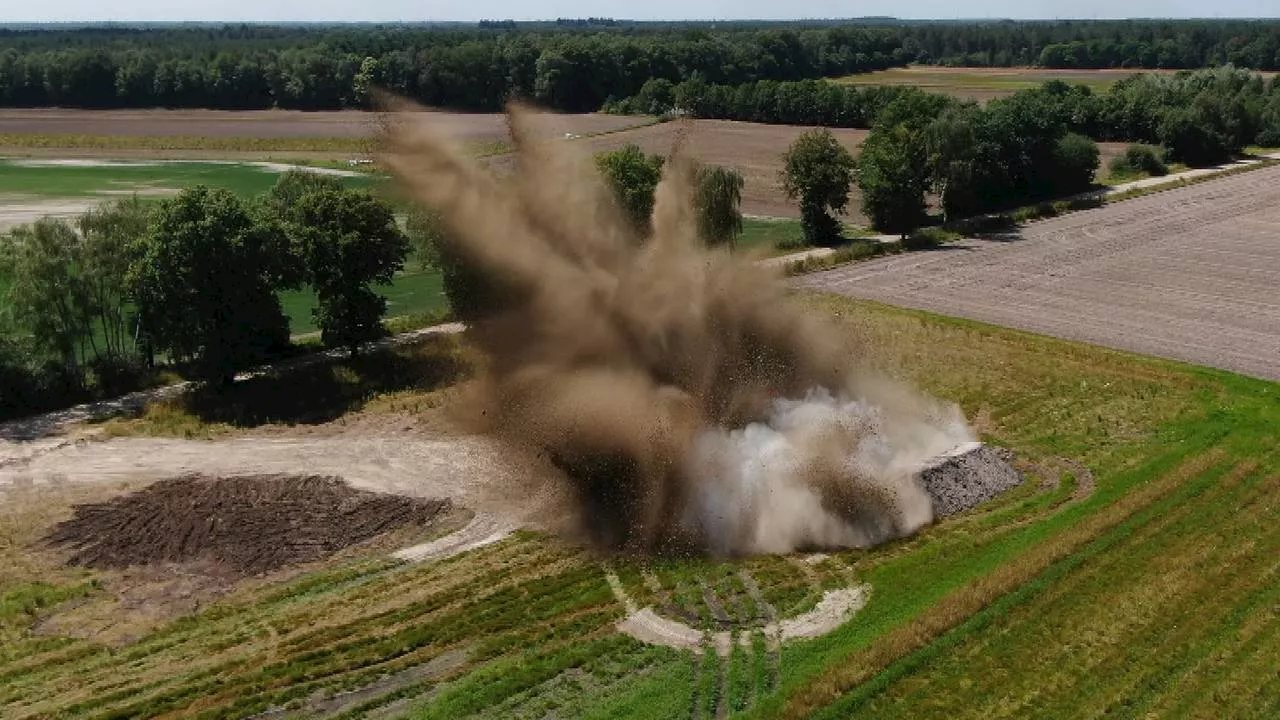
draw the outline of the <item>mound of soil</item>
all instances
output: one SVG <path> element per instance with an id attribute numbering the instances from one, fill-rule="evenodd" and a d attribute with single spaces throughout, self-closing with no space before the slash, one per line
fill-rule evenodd
<path id="1" fill-rule="evenodd" d="M 425 526 L 449 512 L 449 500 L 429 500 L 357 490 L 336 477 L 278 475 L 218 477 L 188 475 L 154 483 L 145 489 L 101 503 L 76 506 L 74 517 L 57 525 L 45 539 L 54 545 L 74 549 L 69 563 L 98 568 L 119 568 L 165 562 L 213 561 L 243 574 L 256 574 L 289 565 L 320 559 L 337 551 L 407 525 Z"/>

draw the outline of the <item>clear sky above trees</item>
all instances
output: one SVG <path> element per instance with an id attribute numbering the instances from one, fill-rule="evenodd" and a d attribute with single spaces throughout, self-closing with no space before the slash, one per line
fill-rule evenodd
<path id="1" fill-rule="evenodd" d="M 719 18 L 786 19 L 812 17 L 889 16 L 907 18 L 971 18 L 994 17 L 1022 18 L 1229 17 L 1280 17 L 1280 4 L 1250 0 L 1224 0 L 1208 5 L 1199 0 L 970 0 L 958 3 L 953 0 L 915 0 L 909 4 L 894 0 L 863 0 L 854 4 L 843 0 L 798 0 L 784 4 L 771 0 L 653 0 L 643 3 L 615 0 L 383 0 L 373 3 L 361 0 L 215 0 L 204 3 L 175 4 L 169 0 L 118 0 L 109 4 L 94 0 L 48 0 L 38 3 L 0 2 L 0 21 L 202 20 L 217 21 L 344 20 L 348 21 L 522 19 L 546 19 L 595 16 L 634 19 L 696 19 Z"/>

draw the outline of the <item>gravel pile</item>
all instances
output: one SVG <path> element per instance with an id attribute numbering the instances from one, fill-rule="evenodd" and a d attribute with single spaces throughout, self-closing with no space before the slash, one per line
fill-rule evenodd
<path id="1" fill-rule="evenodd" d="M 1010 463 L 1012 456 L 1007 450 L 989 447 L 979 443 L 971 443 L 959 447 L 927 464 L 917 475 L 932 500 L 935 517 L 945 517 L 979 505 L 1022 483 L 1025 478 Z"/>

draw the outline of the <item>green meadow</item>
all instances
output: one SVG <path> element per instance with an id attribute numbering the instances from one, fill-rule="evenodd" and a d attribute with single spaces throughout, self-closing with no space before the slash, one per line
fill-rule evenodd
<path id="1" fill-rule="evenodd" d="M 243 197 L 256 196 L 270 189 L 281 174 L 281 169 L 247 163 L 199 161 L 164 161 L 144 162 L 122 161 L 57 161 L 0 159 L 0 213 L 6 201 L 12 202 L 12 196 L 42 198 L 88 198 L 137 193 L 142 195 L 170 193 L 199 184 L 230 190 Z M 351 186 L 372 188 L 381 181 L 375 175 L 362 175 L 343 178 L 343 182 Z"/>

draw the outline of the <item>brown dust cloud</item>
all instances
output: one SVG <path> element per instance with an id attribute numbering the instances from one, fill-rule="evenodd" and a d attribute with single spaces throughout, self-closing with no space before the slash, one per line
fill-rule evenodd
<path id="1" fill-rule="evenodd" d="M 391 128 L 385 161 L 416 201 L 437 211 L 448 229 L 448 250 L 483 290 L 483 311 L 468 319 L 468 338 L 487 358 L 466 402 L 478 429 L 549 456 L 570 481 L 583 527 L 601 547 L 637 552 L 705 552 L 721 556 L 788 552 L 796 549 L 868 546 L 912 532 L 932 520 L 930 501 L 913 477 L 920 463 L 974 438 L 957 409 L 859 369 L 835 331 L 794 305 L 777 273 L 723 250 L 709 250 L 699 241 L 692 199 L 693 164 L 678 146 L 667 163 L 656 196 L 651 235 L 641 239 L 620 213 L 593 165 L 572 143 L 540 132 L 539 113 L 515 106 L 509 112 L 516 162 L 513 174 L 499 179 L 428 122 L 408 122 Z"/>

